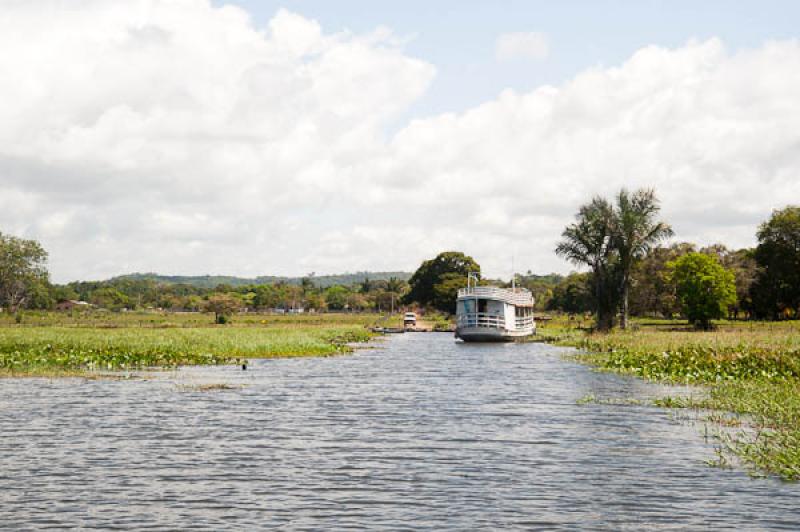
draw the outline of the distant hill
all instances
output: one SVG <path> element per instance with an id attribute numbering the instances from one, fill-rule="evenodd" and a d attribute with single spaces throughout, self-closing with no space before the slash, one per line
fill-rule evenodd
<path id="1" fill-rule="evenodd" d="M 232 276 L 209 275 L 197 276 L 178 276 L 160 275 L 156 273 L 133 273 L 112 278 L 108 281 L 123 280 L 150 280 L 164 284 L 184 284 L 202 288 L 212 288 L 224 283 L 234 287 L 253 284 L 272 284 L 280 282 L 291 284 L 300 284 L 303 277 L 263 276 L 252 278 L 247 278 Z M 354 283 L 361 282 L 366 278 L 372 281 L 377 280 L 387 280 L 393 277 L 402 280 L 407 280 L 411 277 L 411 273 L 405 272 L 355 272 L 330 275 L 316 275 L 311 278 L 316 286 L 327 287 L 338 284 L 348 286 Z"/>

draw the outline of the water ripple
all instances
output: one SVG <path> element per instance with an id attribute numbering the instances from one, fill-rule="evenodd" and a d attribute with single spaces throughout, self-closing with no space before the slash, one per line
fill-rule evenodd
<path id="1" fill-rule="evenodd" d="M 797 486 L 770 479 L 752 480 L 742 471 L 707 468 L 703 461 L 713 457 L 711 446 L 702 440 L 697 426 L 675 420 L 668 411 L 639 406 L 577 405 L 582 396 L 649 397 L 662 390 L 637 380 L 599 373 L 561 359 L 558 348 L 535 344 L 474 346 L 454 343 L 450 335 L 410 334 L 390 337 L 384 345 L 345 357 L 253 361 L 246 372 L 233 368 L 185 368 L 129 381 L 55 380 L 0 380 L 0 527 L 6 529 L 77 528 L 126 529 L 292 529 L 296 530 L 543 529 L 675 530 L 720 528 L 797 530 L 800 523 Z M 202 384 L 228 384 L 228 390 L 201 391 Z"/>

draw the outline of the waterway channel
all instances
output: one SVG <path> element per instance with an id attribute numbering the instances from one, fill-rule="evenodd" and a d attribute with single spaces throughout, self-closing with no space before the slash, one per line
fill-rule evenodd
<path id="1" fill-rule="evenodd" d="M 343 357 L 253 360 L 246 371 L 233 367 L 193 367 L 150 373 L 129 380 L 9 379 L 0 381 L 0 529 L 54 528 L 371 530 L 578 529 L 639 530 L 800 529 L 800 485 L 772 479 L 751 479 L 744 470 L 708 467 L 705 462 L 714 458 L 713 443 L 703 438 L 702 427 L 667 410 L 640 405 L 578 404 L 582 397 L 648 398 L 670 392 L 639 380 L 603 373 L 565 359 L 563 349 L 542 344 L 476 345 L 456 343 L 450 334 L 391 335 L 377 345 Z"/>

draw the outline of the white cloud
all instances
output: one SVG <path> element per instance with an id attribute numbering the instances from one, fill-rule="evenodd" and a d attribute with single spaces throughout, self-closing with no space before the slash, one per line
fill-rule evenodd
<path id="1" fill-rule="evenodd" d="M 262 32 L 241 9 L 217 9 L 200 0 L 110 2 L 83 0 L 67 4 L 42 1 L 4 3 L 0 20 L 0 51 L 0 79 L 0 230 L 41 239 L 51 254 L 51 268 L 57 280 L 101 277 L 128 272 L 267 274 L 410 268 L 445 248 L 473 254 L 490 274 L 507 275 L 513 253 L 518 268 L 544 271 L 568 269 L 551 251 L 579 204 L 594 194 L 610 194 L 620 187 L 655 186 L 664 203 L 664 214 L 682 238 L 749 246 L 757 223 L 773 209 L 800 198 L 800 46 L 796 41 L 768 42 L 759 48 L 731 53 L 716 39 L 672 49 L 645 47 L 620 66 L 589 69 L 560 86 L 519 93 L 510 90 L 475 108 L 413 121 L 389 137 L 386 131 L 427 89 L 435 67 L 404 54 L 401 42 L 383 27 L 365 35 L 325 32 L 315 21 L 281 10 Z"/>
<path id="2" fill-rule="evenodd" d="M 507 61 L 515 59 L 526 59 L 541 60 L 546 58 L 549 54 L 549 43 L 546 35 L 538 32 L 515 32 L 500 35 L 496 40 L 495 49 L 496 58 L 501 61 Z"/>
<path id="3" fill-rule="evenodd" d="M 280 247 L 304 245 L 287 224 L 294 212 L 342 202 L 350 189 L 347 170 L 381 146 L 384 127 L 423 93 L 435 74 L 432 65 L 406 56 L 386 28 L 368 35 L 324 34 L 317 23 L 281 9 L 263 31 L 253 27 L 245 12 L 232 7 L 216 9 L 203 0 L 110 2 L 79 0 L 67 4 L 43 1 L 6 3 L 0 9 L 0 193 L 0 217 L 1 230 L 42 238 L 51 252 L 51 265 L 57 279 L 111 275 L 127 268 L 178 271 L 253 271 L 293 270 L 294 265 Z"/>

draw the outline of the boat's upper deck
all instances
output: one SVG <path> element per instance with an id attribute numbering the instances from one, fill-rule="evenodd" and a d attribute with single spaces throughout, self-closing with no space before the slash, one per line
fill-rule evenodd
<path id="1" fill-rule="evenodd" d="M 458 299 L 473 298 L 489 299 L 503 301 L 518 306 L 533 306 L 534 302 L 532 293 L 528 290 L 523 288 L 502 288 L 491 286 L 478 286 L 459 289 L 458 294 Z"/>

